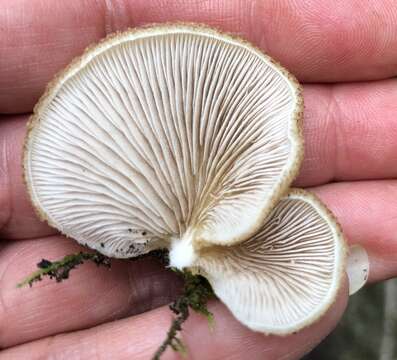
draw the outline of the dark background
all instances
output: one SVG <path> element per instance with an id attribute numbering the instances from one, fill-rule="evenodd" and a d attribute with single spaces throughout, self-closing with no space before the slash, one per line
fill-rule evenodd
<path id="1" fill-rule="evenodd" d="M 307 360 L 397 360 L 397 347 L 395 343 L 397 339 L 397 279 L 393 279 L 379 284 L 368 286 L 357 293 L 350 297 L 347 310 L 337 328 L 314 350 L 302 359 Z"/>

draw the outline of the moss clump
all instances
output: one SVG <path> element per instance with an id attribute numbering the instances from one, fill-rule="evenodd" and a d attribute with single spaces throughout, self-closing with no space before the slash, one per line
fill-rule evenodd
<path id="1" fill-rule="evenodd" d="M 81 252 L 65 256 L 63 259 L 54 262 L 44 259 L 43 259 L 37 264 L 38 270 L 33 273 L 16 286 L 18 287 L 22 287 L 27 285 L 32 286 L 34 282 L 41 281 L 43 277 L 47 276 L 51 279 L 55 279 L 57 282 L 61 282 L 69 278 L 69 274 L 71 270 L 84 263 L 84 261 L 92 261 L 98 266 L 102 265 L 103 266 L 110 267 L 111 263 L 109 258 L 99 253 L 86 253 Z"/>
<path id="2" fill-rule="evenodd" d="M 189 308 L 205 316 L 208 320 L 211 326 L 213 322 L 213 315 L 207 308 L 207 304 L 210 299 L 215 297 L 212 288 L 206 279 L 199 275 L 193 275 L 191 272 L 175 270 L 184 280 L 184 286 L 182 295 L 169 306 L 172 312 L 174 312 L 176 315 L 167 334 L 166 338 L 153 357 L 152 360 L 159 360 L 161 355 L 164 353 L 167 347 L 171 347 L 174 351 L 180 352 L 183 356 L 187 354 L 187 349 L 186 347 L 177 335 L 182 329 L 182 324 L 189 318 Z"/>
<path id="3" fill-rule="evenodd" d="M 214 292 L 206 279 L 199 275 L 194 275 L 187 271 L 181 271 L 171 268 L 184 279 L 184 287 L 181 295 L 169 306 L 172 312 L 176 315 L 172 323 L 165 339 L 152 358 L 154 360 L 159 360 L 164 351 L 169 347 L 183 355 L 187 355 L 187 349 L 177 334 L 182 330 L 182 324 L 189 318 L 190 309 L 205 316 L 208 320 L 211 327 L 213 320 L 213 315 L 207 308 L 207 304 L 210 299 L 215 298 Z M 99 253 L 80 253 L 68 255 L 58 261 L 50 261 L 44 258 L 37 264 L 38 270 L 33 273 L 16 286 L 21 287 L 28 285 L 32 286 L 34 282 L 40 281 L 46 276 L 59 282 L 61 282 L 69 278 L 69 272 L 86 261 L 91 261 L 100 266 L 110 267 L 111 263 L 111 259 Z M 164 251 L 154 251 L 146 255 L 140 256 L 130 260 L 135 260 L 150 256 L 155 258 L 163 264 L 168 266 L 168 252 Z"/>

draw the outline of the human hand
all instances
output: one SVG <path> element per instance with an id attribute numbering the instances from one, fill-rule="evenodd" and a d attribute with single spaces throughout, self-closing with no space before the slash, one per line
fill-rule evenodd
<path id="1" fill-rule="evenodd" d="M 295 185 L 315 191 L 338 217 L 350 244 L 360 243 L 370 255 L 370 282 L 379 281 L 397 274 L 397 112 L 397 80 L 391 78 L 397 74 L 397 11 L 392 0 L 353 0 L 336 3 L 325 1 L 243 1 L 229 0 L 205 2 L 199 1 L 81 1 L 54 2 L 49 0 L 15 0 L 0 3 L 0 114 L 0 196 L 0 346 L 0 359 L 37 359 L 47 357 L 125 359 L 149 359 L 164 338 L 171 321 L 171 314 L 165 304 L 175 297 L 180 285 L 173 275 L 150 261 L 115 261 L 111 271 L 87 265 L 62 284 L 44 281 L 29 289 L 16 289 L 15 285 L 30 272 L 42 257 L 56 259 L 80 249 L 76 243 L 58 235 L 35 217 L 26 195 L 21 172 L 21 153 L 27 115 L 53 75 L 88 45 L 110 32 L 147 23 L 177 20 L 203 22 L 238 34 L 254 43 L 283 64 L 304 83 L 306 155 L 301 173 Z M 331 310 L 318 322 L 298 333 L 287 337 L 266 336 L 250 331 L 236 321 L 219 302 L 209 305 L 215 316 L 215 329 L 211 333 L 204 318 L 194 315 L 187 321 L 182 335 L 192 359 L 299 359 L 333 329 L 343 312 L 347 301 L 346 285 Z M 170 350 L 163 359 L 174 359 L 179 357 Z"/>

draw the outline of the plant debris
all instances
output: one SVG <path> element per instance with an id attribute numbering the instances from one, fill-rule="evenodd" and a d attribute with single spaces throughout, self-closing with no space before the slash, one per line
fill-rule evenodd
<path id="1" fill-rule="evenodd" d="M 182 325 L 188 318 L 190 313 L 190 309 L 205 316 L 208 320 L 210 327 L 212 327 L 213 321 L 213 315 L 207 308 L 207 304 L 209 300 L 216 297 L 208 281 L 203 277 L 199 275 L 194 275 L 188 271 L 181 271 L 172 267 L 171 269 L 184 279 L 184 285 L 182 293 L 169 307 L 172 312 L 176 315 L 172 323 L 165 339 L 153 356 L 152 360 L 159 360 L 161 356 L 166 350 L 169 347 L 183 356 L 187 355 L 187 348 L 178 336 L 179 333 L 182 329 Z M 88 253 L 80 252 L 76 254 L 71 254 L 58 261 L 51 261 L 43 258 L 37 265 L 38 270 L 33 273 L 17 285 L 18 288 L 28 285 L 32 287 L 33 283 L 41 281 L 46 276 L 53 279 L 57 282 L 61 282 L 68 279 L 70 271 L 86 261 L 92 261 L 98 266 L 111 267 L 111 259 L 99 253 Z M 137 260 L 149 256 L 153 257 L 167 267 L 169 263 L 168 251 L 156 250 L 144 255 L 133 258 L 130 260 Z"/>
<path id="2" fill-rule="evenodd" d="M 189 308 L 205 316 L 208 320 L 211 328 L 213 321 L 213 315 L 207 308 L 207 304 L 210 299 L 215 298 L 215 295 L 208 281 L 203 277 L 199 275 L 193 275 L 192 273 L 185 271 L 175 270 L 184 280 L 184 287 L 182 295 L 169 306 L 172 312 L 176 314 L 176 316 L 173 321 L 165 339 L 151 360 L 159 360 L 161 355 L 164 353 L 167 347 L 171 347 L 174 351 L 181 353 L 185 357 L 187 354 L 187 349 L 183 342 L 177 335 L 182 329 L 182 324 L 189 318 Z"/>
<path id="3" fill-rule="evenodd" d="M 29 284 L 30 288 L 34 282 L 39 282 L 46 276 L 59 282 L 61 282 L 69 278 L 69 274 L 71 270 L 84 263 L 84 261 L 92 261 L 98 266 L 104 266 L 109 268 L 111 265 L 111 259 L 97 252 L 93 253 L 88 253 L 80 252 L 76 254 L 71 254 L 58 261 L 50 261 L 46 259 L 43 259 L 37 264 L 38 270 L 33 273 L 17 285 L 18 289 Z"/>

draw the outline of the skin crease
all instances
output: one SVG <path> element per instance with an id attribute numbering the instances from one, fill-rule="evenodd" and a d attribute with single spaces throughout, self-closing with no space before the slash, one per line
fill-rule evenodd
<path id="1" fill-rule="evenodd" d="M 393 0 L 305 1 L 247 1 L 207 1 L 73 0 L 55 3 L 50 0 L 0 1 L 0 168 L 0 349 L 0 360 L 31 358 L 84 359 L 104 358 L 124 359 L 148 359 L 163 339 L 170 323 L 170 313 L 167 307 L 159 307 L 176 297 L 180 285 L 174 275 L 152 261 L 126 262 L 116 261 L 111 271 L 86 265 L 62 285 L 44 281 L 31 288 L 17 290 L 14 285 L 43 257 L 57 258 L 80 249 L 72 240 L 61 237 L 37 219 L 26 196 L 21 176 L 21 148 L 28 114 L 52 76 L 92 42 L 113 31 L 157 21 L 198 21 L 240 34 L 268 52 L 296 75 L 304 84 L 305 111 L 304 130 L 306 155 L 301 173 L 295 184 L 316 192 L 338 218 L 349 242 L 362 244 L 370 254 L 370 282 L 380 281 L 397 275 L 397 80 L 392 78 L 397 74 L 397 11 Z M 210 304 L 216 320 L 216 327 L 211 334 L 204 319 L 194 315 L 187 323 L 183 336 L 190 349 L 191 359 L 297 359 L 312 348 L 334 328 L 346 306 L 347 292 L 344 286 L 335 304 L 321 320 L 296 335 L 280 338 L 253 333 L 242 326 L 217 302 Z M 178 359 L 174 353 L 168 351 L 164 359 Z"/>

